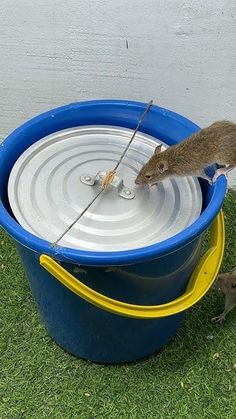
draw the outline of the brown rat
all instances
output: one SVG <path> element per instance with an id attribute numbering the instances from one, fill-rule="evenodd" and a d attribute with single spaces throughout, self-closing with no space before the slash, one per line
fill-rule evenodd
<path id="1" fill-rule="evenodd" d="M 195 176 L 207 179 L 209 183 L 213 183 L 219 175 L 223 174 L 227 177 L 227 173 L 236 166 L 236 124 L 229 121 L 218 121 L 194 134 L 183 141 L 161 152 L 161 145 L 157 146 L 153 155 L 143 167 L 136 178 L 135 183 L 143 186 L 149 184 L 154 184 L 167 178 L 175 176 Z M 212 179 L 206 175 L 204 169 L 209 166 L 217 163 L 220 165 L 227 165 L 227 167 L 218 169 Z"/>
<path id="2" fill-rule="evenodd" d="M 232 270 L 234 271 L 229 272 L 219 275 L 216 281 L 216 285 L 217 285 L 219 291 L 223 293 L 225 296 L 225 306 L 223 311 L 220 315 L 213 318 L 212 319 L 213 322 L 219 322 L 221 325 L 225 320 L 226 315 L 236 306 L 236 269 Z"/>

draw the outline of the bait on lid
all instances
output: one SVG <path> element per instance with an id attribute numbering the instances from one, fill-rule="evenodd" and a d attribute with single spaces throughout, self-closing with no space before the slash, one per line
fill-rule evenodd
<path id="1" fill-rule="evenodd" d="M 96 199 L 93 204 L 65 235 L 63 234 L 78 216 L 95 197 L 101 188 L 105 174 L 115 166 L 131 137 L 133 131 L 124 127 L 94 125 L 77 127 L 56 132 L 36 142 L 19 157 L 12 169 L 8 185 L 9 202 L 17 220 L 26 230 L 54 244 L 62 236 L 59 245 L 89 251 L 105 251 L 109 252 L 136 249 L 160 242 L 175 235 L 190 225 L 199 217 L 202 207 L 202 199 L 201 188 L 196 177 L 168 178 L 153 188 L 136 186 L 134 181 L 141 168 L 153 154 L 157 144 L 164 144 L 160 141 L 142 132 L 137 133 L 108 188 Z"/>

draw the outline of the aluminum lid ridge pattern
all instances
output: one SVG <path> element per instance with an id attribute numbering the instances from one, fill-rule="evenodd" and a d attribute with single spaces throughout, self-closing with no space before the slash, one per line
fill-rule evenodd
<path id="1" fill-rule="evenodd" d="M 133 130 L 121 127 L 96 125 L 97 126 L 82 126 L 56 132 L 37 141 L 20 156 L 13 166 L 8 183 L 8 193 L 10 205 L 17 220 L 27 231 L 52 243 L 56 241 L 66 229 L 78 216 L 99 191 L 102 172 L 106 172 L 114 167 L 131 137 Z M 152 155 L 157 144 L 164 143 L 139 131 L 117 171 L 117 179 L 100 196 L 83 216 L 57 244 L 66 247 L 90 251 L 120 251 L 141 248 L 162 241 L 175 235 L 193 223 L 200 216 L 202 205 L 201 189 L 197 178 L 189 177 L 167 179 L 152 188 L 143 188 L 133 183 L 140 169 Z"/>

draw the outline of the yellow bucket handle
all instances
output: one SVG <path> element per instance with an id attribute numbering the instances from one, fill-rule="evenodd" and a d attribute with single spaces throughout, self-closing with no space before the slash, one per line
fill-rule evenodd
<path id="1" fill-rule="evenodd" d="M 198 265 L 195 269 L 190 279 L 185 293 L 173 301 L 160 305 L 148 306 L 131 304 L 116 300 L 101 294 L 84 284 L 68 272 L 49 256 L 45 255 L 40 255 L 40 265 L 61 282 L 67 288 L 77 295 L 94 305 L 105 310 L 122 316 L 143 319 L 158 318 L 173 315 L 181 312 L 187 309 L 199 301 L 206 293 L 214 281 L 217 275 L 223 258 L 225 237 L 223 212 L 222 209 L 212 224 L 211 233 L 211 247 L 201 259 Z"/>

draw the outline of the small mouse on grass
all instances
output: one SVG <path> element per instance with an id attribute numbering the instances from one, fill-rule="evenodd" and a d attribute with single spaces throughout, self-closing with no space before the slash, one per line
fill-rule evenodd
<path id="1" fill-rule="evenodd" d="M 219 315 L 213 318 L 212 317 L 212 322 L 217 322 L 221 324 L 225 321 L 227 313 L 228 314 L 235 306 L 236 308 L 236 268 L 230 272 L 225 273 L 219 275 L 216 281 L 216 285 L 217 285 L 219 291 L 225 295 L 225 304 L 223 312 Z"/>

